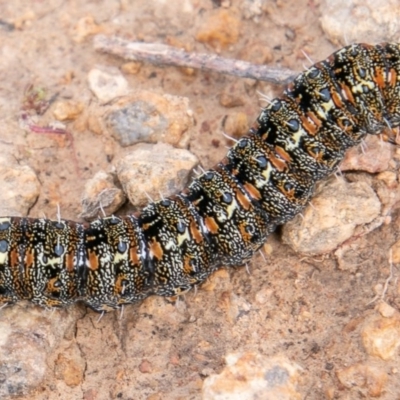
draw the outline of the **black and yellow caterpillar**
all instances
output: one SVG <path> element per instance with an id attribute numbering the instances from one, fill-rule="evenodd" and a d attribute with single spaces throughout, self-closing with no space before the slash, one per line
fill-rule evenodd
<path id="1" fill-rule="evenodd" d="M 386 128 L 394 128 L 400 125 L 400 44 L 384 43 L 379 45 L 355 44 L 343 48 L 299 75 L 280 98 L 275 99 L 263 110 L 248 134 L 240 139 L 217 166 L 197 178 L 179 194 L 148 205 L 137 215 L 101 218 L 89 224 L 82 224 L 69 221 L 8 217 L 0 218 L 0 303 L 13 303 L 24 299 L 45 307 L 62 306 L 81 301 L 98 311 L 105 311 L 138 301 L 152 294 L 167 296 L 177 295 L 202 282 L 220 266 L 242 265 L 247 262 L 276 227 L 291 219 L 305 207 L 313 192 L 315 183 L 335 170 L 349 148 L 358 144 L 369 134 L 379 134 Z"/>

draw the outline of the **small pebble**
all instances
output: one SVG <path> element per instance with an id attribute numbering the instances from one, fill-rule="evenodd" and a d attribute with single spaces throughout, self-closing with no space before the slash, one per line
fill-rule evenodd
<path id="1" fill-rule="evenodd" d="M 296 400 L 302 398 L 301 394 L 297 391 L 296 386 L 298 382 L 301 369 L 298 365 L 281 356 L 273 357 L 268 357 L 249 352 L 247 353 L 237 353 L 226 355 L 226 366 L 220 374 L 213 374 L 206 378 L 203 385 L 202 396 L 202 400 L 242 400 L 265 399 Z"/>
<path id="2" fill-rule="evenodd" d="M 376 315 L 365 322 L 361 335 L 364 347 L 368 354 L 374 356 L 378 357 L 384 360 L 389 360 L 394 358 L 400 345 L 400 318 L 398 315 L 388 318 Z"/>
<path id="3" fill-rule="evenodd" d="M 72 33 L 72 39 L 77 43 L 82 43 L 85 39 L 89 37 L 100 33 L 105 32 L 105 28 L 102 26 L 96 23 L 94 17 L 89 15 L 81 18 L 77 21 Z"/>
<path id="4" fill-rule="evenodd" d="M 392 256 L 392 262 L 396 264 L 400 263 L 400 240 L 399 240 L 393 244 L 391 248 Z"/>
<path id="5" fill-rule="evenodd" d="M 378 312 L 384 317 L 386 318 L 390 318 L 394 316 L 397 312 L 396 309 L 391 306 L 385 302 L 384 301 L 380 301 L 377 307 Z"/>
<path id="6" fill-rule="evenodd" d="M 238 41 L 240 32 L 240 18 L 231 10 L 219 9 L 212 15 L 209 18 L 203 25 L 198 32 L 195 39 L 201 42 L 206 43 L 218 51 L 222 48 L 226 47 L 231 44 L 234 44 Z"/>
<path id="7" fill-rule="evenodd" d="M 84 374 L 86 365 L 81 353 L 78 349 L 76 345 L 71 345 L 68 349 L 68 354 L 59 354 L 56 360 L 54 365 L 56 378 L 62 380 L 67 386 L 72 387 L 76 387 L 82 383 L 84 378 Z"/>
<path id="8" fill-rule="evenodd" d="M 90 88 L 95 95 L 97 97 L 101 104 L 105 104 L 117 98 L 127 94 L 129 90 L 128 86 L 128 82 L 126 80 L 117 68 L 109 67 L 101 68 L 95 68 L 91 70 L 88 75 L 88 79 Z"/>
<path id="9" fill-rule="evenodd" d="M 152 371 L 152 366 L 151 362 L 145 359 L 140 363 L 139 367 L 139 371 L 142 373 L 151 373 Z"/>
<path id="10" fill-rule="evenodd" d="M 134 75 L 138 74 L 142 66 L 142 63 L 137 61 L 131 61 L 133 62 L 128 62 L 123 64 L 121 67 L 122 72 L 129 74 Z"/>
<path id="11" fill-rule="evenodd" d="M 349 367 L 337 370 L 336 375 L 342 385 L 348 389 L 355 389 L 358 391 L 365 392 L 363 398 L 366 394 L 371 397 L 379 397 L 383 392 L 388 379 L 387 373 L 383 370 L 371 365 L 359 363 L 361 364 L 355 364 Z"/>
<path id="12" fill-rule="evenodd" d="M 249 123 L 248 118 L 246 114 L 242 112 L 233 113 L 228 115 L 223 125 L 224 130 L 226 134 L 234 138 L 239 138 L 247 132 L 249 128 Z"/>
<path id="13" fill-rule="evenodd" d="M 122 186 L 132 205 L 139 207 L 146 205 L 152 199 L 155 201 L 161 199 L 161 196 L 166 197 L 173 195 L 185 187 L 194 168 L 198 165 L 198 158 L 188 151 L 183 149 L 176 149 L 169 145 L 164 143 L 159 143 L 155 145 L 151 144 L 142 144 L 136 145 L 131 153 L 123 158 L 116 162 L 116 167 L 118 178 Z"/>
<path id="14" fill-rule="evenodd" d="M 54 105 L 53 112 L 54 117 L 59 121 L 63 121 L 72 120 L 76 119 L 82 112 L 84 108 L 84 104 L 80 102 L 66 101 L 59 101 Z"/>
<path id="15" fill-rule="evenodd" d="M 80 216 L 83 218 L 93 218 L 103 214 L 110 215 L 120 208 L 126 200 L 126 197 L 122 190 L 115 185 L 113 176 L 100 170 L 95 176 L 86 183 L 83 196 L 81 201 L 82 205 L 82 212 Z"/>

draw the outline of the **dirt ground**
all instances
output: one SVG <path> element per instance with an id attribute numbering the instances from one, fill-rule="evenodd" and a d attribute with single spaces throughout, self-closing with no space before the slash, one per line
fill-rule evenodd
<path id="1" fill-rule="evenodd" d="M 55 331 L 44 352 L 46 357 L 44 378 L 25 390 L 15 392 L 13 399 L 199 399 L 204 378 L 224 369 L 224 356 L 234 352 L 255 352 L 269 356 L 283 354 L 303 369 L 297 385 L 302 399 L 358 399 L 371 397 L 370 382 L 347 387 L 338 378 L 338 372 L 357 363 L 365 363 L 386 372 L 381 398 L 389 399 L 400 398 L 398 372 L 399 354 L 387 361 L 368 356 L 362 344 L 360 330 L 363 323 L 375 313 L 374 288 L 389 277 L 389 249 L 398 239 L 399 213 L 394 209 L 391 222 L 365 236 L 355 239 L 354 247 L 359 267 L 351 271 L 339 271 L 334 255 L 312 258 L 297 254 L 281 242 L 279 231 L 271 236 L 266 247 L 267 257 L 255 256 L 248 273 L 243 269 L 219 272 L 196 294 L 190 293 L 175 304 L 161 298 L 152 298 L 127 308 L 122 319 L 117 312 L 106 314 L 98 322 L 98 314 L 80 305 L 51 313 L 28 304 L 21 304 L 1 310 L 0 323 L 7 323 L 17 315 L 22 320 L 32 319 Z M 96 101 L 89 89 L 87 77 L 89 71 L 98 65 L 121 67 L 123 60 L 94 52 L 91 33 L 116 34 L 132 40 L 182 45 L 191 51 L 212 53 L 217 52 L 224 56 L 286 67 L 301 72 L 309 63 L 302 51 L 316 61 L 324 58 L 337 48 L 325 37 L 319 25 L 320 10 L 318 1 L 295 0 L 265 2 L 262 13 L 247 19 L 240 1 L 186 0 L 182 2 L 93 0 L 87 2 L 54 0 L 25 2 L 0 2 L 0 142 L 2 154 L 11 156 L 20 164 L 29 165 L 36 173 L 41 185 L 39 197 L 28 216 L 56 218 L 58 203 L 63 218 L 79 220 L 84 185 L 97 171 L 110 169 L 114 159 L 130 152 L 111 138 L 90 130 L 81 118 L 66 126 L 73 139 L 56 133 L 50 134 L 36 133 L 20 127 L 21 106 L 28 85 L 45 88 L 47 95 L 88 105 Z M 138 73 L 124 75 L 132 88 L 188 97 L 196 123 L 196 134 L 191 137 L 189 148 L 200 160 L 205 170 L 223 158 L 230 143 L 221 135 L 226 117 L 240 112 L 246 114 L 250 125 L 263 105 L 258 92 L 274 97 L 282 91 L 283 87 L 207 72 L 188 73 L 177 68 L 142 64 Z M 238 21 L 239 36 L 230 43 L 210 40 L 201 43 L 197 35 L 222 8 Z M 393 285 L 389 285 L 385 301 L 396 309 L 400 307 L 400 296 Z M 222 106 L 220 98 L 227 90 L 240 100 L 235 107 Z M 37 122 L 43 126 L 52 120 L 51 107 Z"/>

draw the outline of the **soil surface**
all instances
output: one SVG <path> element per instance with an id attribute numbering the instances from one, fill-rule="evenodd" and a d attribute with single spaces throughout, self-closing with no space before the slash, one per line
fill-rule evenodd
<path id="1" fill-rule="evenodd" d="M 44 377 L 10 397 L 24 399 L 200 399 L 204 378 L 223 370 L 226 354 L 254 352 L 268 356 L 283 355 L 303 369 L 296 386 L 301 399 L 344 399 L 369 398 L 373 394 L 367 381 L 346 386 L 338 373 L 353 365 L 364 363 L 382 371 L 386 377 L 378 397 L 394 399 L 400 394 L 398 374 L 399 354 L 388 360 L 370 356 L 362 344 L 361 327 L 375 312 L 375 286 L 384 284 L 389 275 L 389 249 L 398 239 L 399 213 L 394 209 L 390 221 L 367 235 L 353 238 L 354 270 L 340 270 L 334 254 L 312 258 L 296 253 L 281 241 L 280 230 L 272 235 L 264 249 L 265 256 L 255 255 L 248 272 L 243 268 L 219 271 L 196 293 L 189 293 L 177 302 L 157 297 L 125 308 L 123 317 L 118 312 L 105 314 L 99 321 L 99 315 L 79 304 L 53 313 L 24 303 L 2 309 L 0 321 L 9 322 L 17 313 L 22 320 L 32 319 L 54 330 L 56 340 L 47 346 Z M 219 53 L 226 57 L 280 66 L 300 71 L 310 65 L 308 57 L 317 62 L 337 49 L 326 37 L 319 24 L 321 13 L 318 1 L 295 0 L 264 2 L 260 10 L 250 11 L 258 2 L 187 0 L 180 2 L 150 1 L 57 1 L 18 1 L 0 3 L 0 147 L 2 154 L 34 170 L 40 183 L 40 194 L 28 216 L 56 218 L 58 204 L 63 218 L 79 221 L 82 194 L 86 182 L 99 171 L 112 169 L 113 161 L 130 152 L 129 147 L 122 147 L 112 138 L 89 127 L 89 106 L 97 100 L 89 89 L 88 72 L 99 65 L 120 68 L 126 61 L 96 52 L 92 44 L 93 34 L 119 35 L 131 40 L 171 44 L 194 52 Z M 138 72 L 124 74 L 131 88 L 188 97 L 196 125 L 188 147 L 199 159 L 205 170 L 223 158 L 231 142 L 222 135 L 227 118 L 244 112 L 250 126 L 264 104 L 259 92 L 275 98 L 284 87 L 208 72 L 191 71 L 142 63 Z M 69 134 L 36 132 L 21 125 L 21 112 L 30 87 L 43 88 L 46 97 L 54 100 L 43 115 L 34 116 L 37 126 L 45 127 L 54 121 L 53 108 L 57 101 L 81 103 L 85 106 L 78 118 L 64 125 Z M 226 31 L 222 36 L 201 38 L 198 33 L 212 31 L 212 17 L 226 11 Z M 400 289 L 392 279 L 384 300 L 396 309 L 400 306 Z M 235 102 L 227 104 L 220 100 L 223 93 L 230 93 Z M 132 211 L 127 204 L 120 213 Z M 65 331 L 59 332 L 66 320 Z"/>

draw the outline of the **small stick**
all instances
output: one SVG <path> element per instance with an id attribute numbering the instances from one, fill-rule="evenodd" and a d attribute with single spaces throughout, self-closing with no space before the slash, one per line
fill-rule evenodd
<path id="1" fill-rule="evenodd" d="M 264 65 L 256 65 L 249 62 L 238 60 L 225 58 L 215 55 L 195 53 L 189 53 L 181 49 L 163 44 L 151 43 L 133 42 L 117 37 L 109 37 L 102 35 L 97 35 L 94 39 L 94 46 L 95 50 L 115 55 L 128 60 L 149 62 L 158 65 L 171 65 L 180 67 L 193 68 L 203 70 L 214 71 L 231 75 L 279 84 L 287 84 L 298 74 L 294 71 L 283 68 L 277 68 Z"/>

